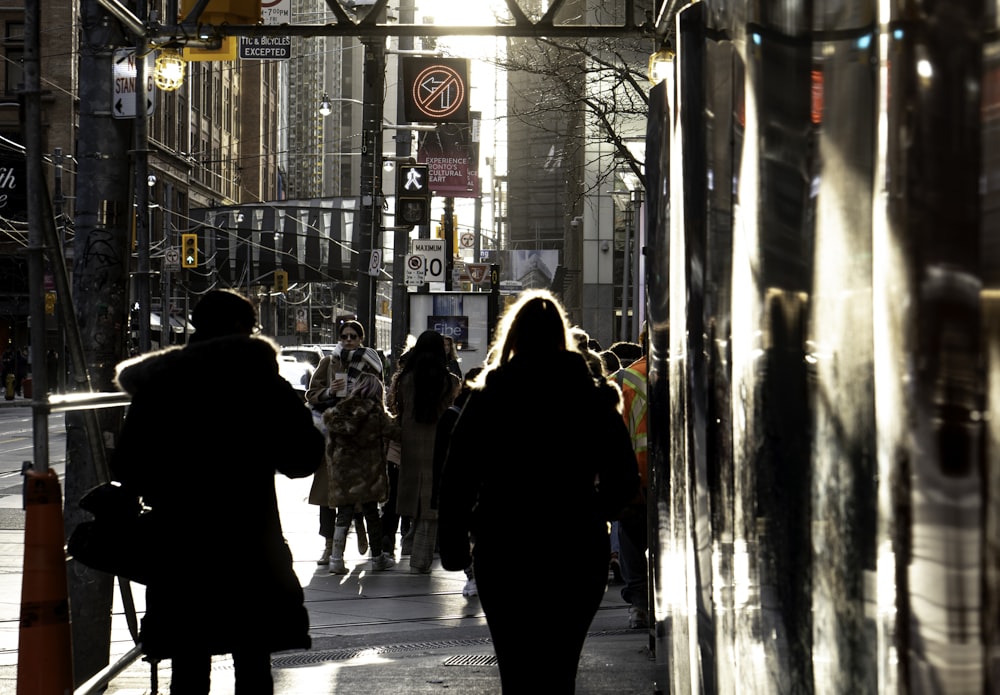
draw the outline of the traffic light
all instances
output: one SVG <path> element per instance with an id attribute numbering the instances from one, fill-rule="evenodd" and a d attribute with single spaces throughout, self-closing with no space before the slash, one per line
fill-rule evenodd
<path id="1" fill-rule="evenodd" d="M 399 164 L 397 168 L 396 195 L 396 211 L 395 220 L 397 226 L 407 226 L 428 225 L 430 221 L 431 195 L 429 184 L 429 167 L 425 164 Z"/>
<path id="2" fill-rule="evenodd" d="M 181 248 L 181 266 L 184 268 L 196 268 L 198 265 L 198 235 L 194 233 L 185 233 L 181 235 L 182 250 Z"/>
<path id="3" fill-rule="evenodd" d="M 288 275 L 286 271 L 279 269 L 274 271 L 274 289 L 278 292 L 286 292 L 288 288 Z"/>

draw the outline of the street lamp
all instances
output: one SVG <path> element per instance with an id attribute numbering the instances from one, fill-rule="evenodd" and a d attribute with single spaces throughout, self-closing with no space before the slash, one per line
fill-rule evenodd
<path id="1" fill-rule="evenodd" d="M 154 75 L 154 84 L 163 91 L 176 91 L 182 86 L 185 76 L 186 64 L 179 49 L 163 49 L 155 60 Z"/>
<path id="2" fill-rule="evenodd" d="M 363 101 L 351 98 L 341 97 L 331 98 L 326 91 L 324 92 L 320 100 L 319 113 L 323 116 L 329 116 L 332 112 L 332 102 L 336 101 L 341 102 L 346 102 L 355 103 L 360 105 L 364 105 Z"/>

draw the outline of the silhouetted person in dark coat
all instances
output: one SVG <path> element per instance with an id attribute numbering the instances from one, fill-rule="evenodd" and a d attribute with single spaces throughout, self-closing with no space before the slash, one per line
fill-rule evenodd
<path id="1" fill-rule="evenodd" d="M 253 304 L 233 292 L 213 290 L 200 299 L 193 312 L 194 333 L 189 344 L 137 357 L 118 366 L 117 381 L 132 397 L 124 427 L 111 462 L 116 478 L 140 494 L 155 516 L 154 537 L 148 540 L 158 559 L 147 588 L 140 638 L 145 654 L 153 660 L 172 659 L 171 693 L 202 695 L 209 692 L 212 654 L 233 654 L 237 695 L 272 693 L 271 652 L 310 647 L 308 615 L 280 522 L 274 481 L 276 471 L 295 478 L 310 476 L 323 461 L 324 440 L 290 384 L 278 373 L 277 348 L 270 340 L 252 335 L 258 322 Z"/>
<path id="2" fill-rule="evenodd" d="M 601 603 L 607 584 L 610 552 L 608 522 L 638 491 L 638 468 L 628 432 L 619 410 L 620 394 L 616 386 L 605 379 L 596 382 L 586 361 L 571 338 L 563 309 L 549 292 L 525 292 L 502 319 L 484 374 L 479 377 L 454 426 L 439 490 L 439 535 L 442 567 L 450 572 L 467 568 L 474 557 L 475 581 L 492 637 L 504 694 L 541 693 L 560 695 L 574 692 L 579 659 L 589 626 Z M 551 530 L 560 557 L 571 558 L 571 568 L 559 574 L 551 596 L 545 596 L 545 581 L 524 581 L 525 536 L 521 518 L 529 518 L 533 527 Z M 558 608 L 540 613 L 540 605 Z M 475 540 L 470 554 L 470 536 Z"/>

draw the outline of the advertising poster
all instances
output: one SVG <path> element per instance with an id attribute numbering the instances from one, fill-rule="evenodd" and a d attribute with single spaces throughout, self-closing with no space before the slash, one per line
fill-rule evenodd
<path id="1" fill-rule="evenodd" d="M 422 133 L 418 154 L 418 161 L 428 166 L 430 189 L 434 195 L 448 197 L 478 197 L 480 187 L 478 178 L 479 132 L 480 114 L 474 111 L 471 124 L 447 124 L 438 126 L 434 132 Z"/>

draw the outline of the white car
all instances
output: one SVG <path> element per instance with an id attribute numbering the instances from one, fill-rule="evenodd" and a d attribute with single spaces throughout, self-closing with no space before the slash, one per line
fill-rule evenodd
<path id="1" fill-rule="evenodd" d="M 319 347 L 298 345 L 282 347 L 279 353 L 279 371 L 285 379 L 289 381 L 296 390 L 301 393 L 303 400 L 313 373 L 324 356 L 324 352 Z"/>
<path id="2" fill-rule="evenodd" d="M 288 381 L 304 401 L 306 392 L 314 371 L 314 367 L 309 362 L 298 360 L 295 356 L 291 355 L 280 354 L 278 358 L 279 370 L 280 375 Z"/>

